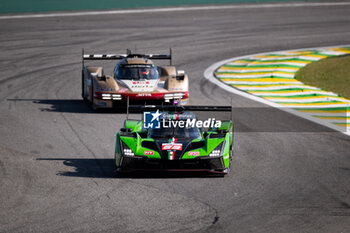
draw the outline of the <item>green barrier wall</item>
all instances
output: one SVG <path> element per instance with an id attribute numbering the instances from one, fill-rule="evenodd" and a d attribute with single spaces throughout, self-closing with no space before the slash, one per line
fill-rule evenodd
<path id="1" fill-rule="evenodd" d="M 0 14 L 11 13 L 23 13 L 38 12 L 61 11 L 95 10 L 114 9 L 136 8 L 153 7 L 178 6 L 193 5 L 216 4 L 243 3 L 289 2 L 306 2 L 307 0 L 244 0 L 172 0 L 134 0 L 0 0 Z"/>

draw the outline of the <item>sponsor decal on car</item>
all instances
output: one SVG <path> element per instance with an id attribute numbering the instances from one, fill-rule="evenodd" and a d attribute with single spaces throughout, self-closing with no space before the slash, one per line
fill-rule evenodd
<path id="1" fill-rule="evenodd" d="M 173 91 L 182 91 L 184 89 L 182 88 L 171 88 L 168 90 Z"/>
<path id="2" fill-rule="evenodd" d="M 191 156 L 198 156 L 201 154 L 198 152 L 188 152 L 188 155 Z"/>
<path id="3" fill-rule="evenodd" d="M 118 91 L 120 93 L 124 93 L 129 90 L 127 88 L 123 88 Z"/>
<path id="4" fill-rule="evenodd" d="M 132 80 L 124 80 L 120 81 L 120 83 L 125 86 L 126 85 L 131 91 L 136 92 L 150 92 L 154 91 L 154 89 L 155 87 L 156 89 L 158 80 L 137 81 Z"/>
<path id="5" fill-rule="evenodd" d="M 175 152 L 173 151 L 169 151 L 168 154 L 168 159 L 170 160 L 174 160 L 175 154 Z"/>
<path id="6" fill-rule="evenodd" d="M 153 155 L 155 153 L 152 151 L 146 151 L 145 150 L 144 155 Z"/>
<path id="7" fill-rule="evenodd" d="M 162 150 L 182 150 L 182 144 L 178 143 L 173 144 L 171 143 L 163 143 L 162 146 Z"/>
<path id="8" fill-rule="evenodd" d="M 139 93 L 138 92 L 137 97 L 147 97 L 145 96 L 150 97 L 153 95 L 150 93 Z"/>
<path id="9" fill-rule="evenodd" d="M 182 145 L 181 143 L 177 143 L 177 138 L 172 137 L 174 138 L 170 139 L 169 138 L 169 143 L 163 143 L 162 146 L 162 150 L 170 150 L 168 151 L 182 150 Z"/>
<path id="10" fill-rule="evenodd" d="M 131 89 L 137 89 L 146 90 L 153 86 L 149 81 L 132 81 Z"/>
<path id="11" fill-rule="evenodd" d="M 151 83 L 148 81 L 133 81 L 132 83 L 133 85 L 142 86 L 148 85 Z"/>

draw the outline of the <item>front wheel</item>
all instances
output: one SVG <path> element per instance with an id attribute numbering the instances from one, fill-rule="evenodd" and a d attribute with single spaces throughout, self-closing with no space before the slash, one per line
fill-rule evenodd
<path id="1" fill-rule="evenodd" d="M 124 173 L 122 168 L 121 167 L 117 167 L 114 163 L 115 170 L 114 168 L 114 173 L 116 178 L 121 178 L 126 177 L 126 174 Z"/>

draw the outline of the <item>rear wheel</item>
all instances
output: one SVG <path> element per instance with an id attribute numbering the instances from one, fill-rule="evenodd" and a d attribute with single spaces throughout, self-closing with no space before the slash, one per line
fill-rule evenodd
<path id="1" fill-rule="evenodd" d="M 85 89 L 85 84 L 84 71 L 82 71 L 82 97 L 85 102 L 87 102 L 87 100 L 85 91 L 86 87 Z"/>
<path id="2" fill-rule="evenodd" d="M 93 79 L 91 79 L 91 87 L 90 96 L 91 94 L 90 99 L 90 105 L 92 110 L 95 111 L 97 110 L 97 108 L 95 104 L 94 103 L 94 90 Z"/>

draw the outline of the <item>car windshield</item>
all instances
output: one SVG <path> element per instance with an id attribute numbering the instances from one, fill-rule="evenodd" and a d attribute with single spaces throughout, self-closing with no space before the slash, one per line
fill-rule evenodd
<path id="1" fill-rule="evenodd" d="M 117 73 L 117 79 L 126 80 L 136 80 L 153 79 L 157 79 L 159 78 L 157 68 L 153 65 L 147 65 L 143 64 L 137 65 L 138 64 L 134 64 L 130 65 L 123 65 L 118 68 Z"/>
<path id="2" fill-rule="evenodd" d="M 200 137 L 200 132 L 198 128 L 194 125 L 194 127 L 179 127 L 179 125 L 174 122 L 178 122 L 174 120 L 173 119 L 172 123 L 168 123 L 171 121 L 168 121 L 161 125 L 159 129 L 153 128 L 155 129 L 150 129 L 149 134 L 150 137 L 155 138 L 166 138 L 170 137 L 183 138 L 190 138 L 192 139 Z"/>

